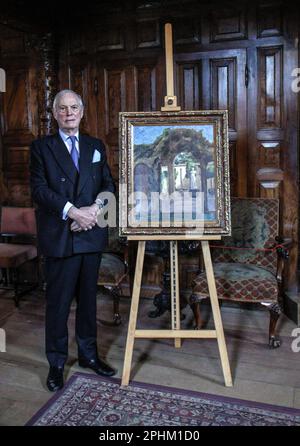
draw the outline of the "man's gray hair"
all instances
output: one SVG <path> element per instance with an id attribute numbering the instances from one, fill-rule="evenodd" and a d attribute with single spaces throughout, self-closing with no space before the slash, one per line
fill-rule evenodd
<path id="1" fill-rule="evenodd" d="M 80 95 L 75 92 L 72 90 L 68 89 L 64 89 L 64 90 L 59 91 L 56 95 L 53 102 L 53 110 L 55 109 L 57 104 L 60 100 L 65 94 L 72 94 L 76 97 L 79 104 L 83 109 L 84 106 L 83 101 Z"/>

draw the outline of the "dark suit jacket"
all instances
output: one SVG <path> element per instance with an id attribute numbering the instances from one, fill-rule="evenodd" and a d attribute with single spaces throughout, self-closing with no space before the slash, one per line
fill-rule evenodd
<path id="1" fill-rule="evenodd" d="M 65 204 L 69 201 L 77 207 L 88 206 L 92 204 L 100 192 L 107 191 L 114 192 L 115 188 L 107 161 L 104 145 L 101 140 L 84 135 L 79 135 L 80 158 L 79 163 L 79 176 L 62 138 L 58 134 L 53 136 L 47 136 L 33 142 L 31 146 L 31 187 L 33 200 L 37 205 L 37 224 L 39 248 L 43 255 L 53 257 L 65 257 L 78 253 L 87 253 L 103 251 L 107 244 L 107 228 L 100 228 L 97 224 L 92 230 L 73 233 L 70 229 L 71 219 L 63 220 L 62 214 Z M 101 161 L 92 163 L 93 156 L 95 149 L 101 153 Z"/>

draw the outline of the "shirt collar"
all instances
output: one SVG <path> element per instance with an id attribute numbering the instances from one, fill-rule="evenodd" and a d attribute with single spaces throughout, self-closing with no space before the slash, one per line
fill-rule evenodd
<path id="1" fill-rule="evenodd" d="M 61 129 L 59 129 L 59 133 L 64 142 L 67 142 L 68 144 L 69 140 L 68 139 L 70 135 L 65 134 Z M 74 136 L 75 136 L 77 142 L 79 139 L 79 132 L 77 131 Z"/>

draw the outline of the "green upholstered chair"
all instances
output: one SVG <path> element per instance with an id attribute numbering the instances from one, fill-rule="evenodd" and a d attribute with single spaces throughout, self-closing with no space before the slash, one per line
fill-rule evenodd
<path id="1" fill-rule="evenodd" d="M 289 241 L 283 242 L 279 237 L 279 201 L 275 199 L 256 198 L 252 199 L 244 198 L 233 198 L 231 203 L 232 233 L 231 237 L 223 237 L 221 242 L 211 242 L 211 251 L 218 298 L 229 301 L 234 301 L 242 303 L 260 303 L 270 310 L 269 340 L 269 347 L 275 348 L 280 346 L 280 341 L 275 333 L 276 323 L 282 310 L 282 284 L 283 270 L 288 254 Z M 209 296 L 205 271 L 201 269 L 198 275 L 194 278 L 192 294 L 190 298 L 190 304 L 194 312 L 196 328 L 201 328 L 200 301 Z"/>

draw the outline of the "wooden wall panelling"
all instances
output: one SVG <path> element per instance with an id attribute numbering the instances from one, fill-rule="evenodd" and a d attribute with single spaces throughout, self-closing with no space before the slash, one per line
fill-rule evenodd
<path id="1" fill-rule="evenodd" d="M 76 63 L 71 63 L 69 67 L 69 84 L 71 89 L 81 95 L 83 100 L 84 104 L 87 104 L 87 108 L 82 119 L 81 124 L 82 131 L 87 133 L 91 133 L 91 125 L 92 117 L 87 110 L 89 109 L 90 96 L 89 85 L 90 85 L 89 72 L 88 64 L 84 61 L 79 61 Z"/>
<path id="2" fill-rule="evenodd" d="M 160 24 L 157 19 L 141 19 L 137 20 L 136 27 L 136 42 L 137 48 L 153 48 L 161 46 L 161 41 Z"/>
<path id="3" fill-rule="evenodd" d="M 2 124 L 3 146 L 3 168 L 4 182 L 9 191 L 8 203 L 12 205 L 31 205 L 29 182 L 29 146 L 32 140 L 38 136 L 39 126 L 38 120 L 37 81 L 35 68 L 23 57 L 17 60 L 10 57 L 3 60 L 2 66 L 6 71 L 6 91 L 3 95 L 3 109 Z"/>
<path id="4" fill-rule="evenodd" d="M 3 139 L 5 143 L 19 139 L 23 142 L 30 143 L 32 139 L 38 134 L 37 115 L 37 110 L 36 91 L 33 84 L 35 82 L 34 75 L 32 68 L 23 64 L 21 66 L 9 64 L 9 66 L 4 63 L 4 68 L 6 72 L 6 91 L 3 97 L 3 114 L 4 118 Z"/>
<path id="5" fill-rule="evenodd" d="M 0 26 L 0 32 L 1 40 L 0 44 L 1 52 L 1 56 L 5 59 L 8 55 L 8 57 L 19 56 L 25 52 L 26 46 L 26 34 L 22 31 L 13 28 L 8 25 L 1 23 Z"/>
<path id="6" fill-rule="evenodd" d="M 125 31 L 124 24 L 120 23 L 101 23 L 93 27 L 92 34 L 92 38 L 94 39 L 95 47 L 95 51 L 125 50 Z"/>
<path id="7" fill-rule="evenodd" d="M 297 261 L 299 246 L 299 143 L 299 104 L 298 95 L 292 91 L 291 84 L 293 79 L 291 75 L 294 68 L 299 66 L 299 47 L 296 43 L 299 39 L 299 9 L 297 4 L 284 5 L 285 11 L 285 19 L 284 23 L 285 41 L 283 51 L 283 65 L 284 69 L 283 82 L 283 87 L 284 95 L 283 102 L 284 112 L 282 122 L 283 133 L 282 150 L 282 167 L 284 174 L 282 185 L 282 194 L 281 198 L 282 208 L 282 224 L 284 236 L 291 238 L 294 242 L 293 248 L 290 253 L 288 275 L 285 279 L 285 284 L 291 292 L 295 293 L 297 289 Z M 298 298 L 298 324 L 300 320 L 300 303 Z"/>
<path id="8" fill-rule="evenodd" d="M 186 44 L 192 44 L 197 43 L 197 44 L 201 43 L 201 17 L 197 15 L 194 17 L 183 17 L 179 19 L 172 20 L 173 36 L 174 45 L 175 47 L 179 45 Z"/>
<path id="9" fill-rule="evenodd" d="M 281 128 L 283 108 L 282 107 L 282 82 L 283 78 L 282 67 L 282 47 L 258 48 L 258 110 L 257 108 L 258 120 L 257 125 L 259 129 Z"/>
<path id="10" fill-rule="evenodd" d="M 234 5 L 232 6 L 228 5 L 225 7 L 218 7 L 214 9 L 211 13 L 211 17 L 210 22 L 211 27 L 210 38 L 211 42 L 215 42 L 224 41 L 246 39 L 247 35 L 246 9 L 238 5 Z"/>
<path id="11" fill-rule="evenodd" d="M 143 65 L 134 65 L 134 79 L 135 101 L 135 110 L 140 111 L 158 111 L 157 102 L 157 91 L 156 87 L 157 83 L 157 72 L 155 64 Z"/>
<path id="12" fill-rule="evenodd" d="M 175 54 L 177 81 L 176 83 L 180 100 L 179 105 L 183 106 L 187 102 L 188 107 L 204 109 L 229 109 L 229 131 L 231 166 L 235 165 L 236 170 L 232 176 L 232 194 L 239 196 L 246 196 L 247 186 L 247 140 L 246 97 L 245 76 L 246 54 L 245 50 L 230 50 L 231 57 L 228 57 L 228 51 L 224 50 L 204 52 Z"/>
<path id="13" fill-rule="evenodd" d="M 298 160 L 297 150 L 298 144 L 297 118 L 298 108 L 298 102 L 291 88 L 292 79 L 291 75 L 293 68 L 297 67 L 299 63 L 296 41 L 298 34 L 298 13 L 295 5 L 284 5 L 280 19 L 278 13 L 280 6 L 278 1 L 268 7 L 274 7 L 274 14 L 269 15 L 262 27 L 261 14 L 258 12 L 257 38 L 248 49 L 249 82 L 248 93 L 248 133 L 249 181 L 248 196 L 279 197 L 281 209 L 280 216 L 281 233 L 285 236 L 294 240 L 294 246 L 290 255 L 288 274 L 285 278 L 285 287 L 293 292 L 296 290 L 296 283 L 298 224 L 299 187 L 297 181 L 298 174 L 297 170 Z M 263 29 L 270 31 L 264 33 Z"/>
<path id="14" fill-rule="evenodd" d="M 44 33 L 32 31 L 23 32 L 1 25 L 0 29 L 1 43 L 1 65 L 6 71 L 7 76 L 6 91 L 3 95 L 1 120 L 3 137 L 3 160 L 4 180 L 9 190 L 8 204 L 22 206 L 28 206 L 32 204 L 29 183 L 29 147 L 33 139 L 49 133 L 52 128 L 52 116 L 50 108 L 56 83 L 56 78 L 54 66 L 54 52 L 53 37 L 51 33 Z"/>
<path id="15" fill-rule="evenodd" d="M 236 131 L 237 96 L 236 63 L 236 58 L 229 59 L 210 59 L 211 83 L 211 109 L 228 109 L 228 120 L 229 130 Z"/>
<path id="16" fill-rule="evenodd" d="M 182 110 L 199 110 L 201 106 L 202 102 L 201 95 L 201 63 L 188 63 L 185 62 L 181 63 L 177 63 L 177 75 L 176 77 L 177 81 L 178 103 L 181 106 Z"/>
<path id="17" fill-rule="evenodd" d="M 237 184 L 238 186 L 238 177 L 239 167 L 237 161 L 237 146 L 236 141 L 230 141 L 229 146 L 229 151 L 230 173 L 230 193 L 232 197 L 237 197 L 239 194 Z"/>
<path id="18" fill-rule="evenodd" d="M 134 77 L 135 71 L 133 66 L 129 67 L 121 61 L 116 61 L 113 65 L 110 63 L 99 63 L 97 66 L 97 73 L 99 93 L 97 97 L 97 109 L 100 134 L 107 146 L 108 158 L 114 177 L 118 182 L 119 142 L 119 113 L 123 111 L 134 111 L 136 106 L 136 101 L 134 87 Z"/>
<path id="19" fill-rule="evenodd" d="M 257 6 L 257 37 L 261 38 L 262 37 L 278 36 L 282 34 L 282 6 L 281 2 L 274 2 L 270 4 L 262 4 Z"/>

